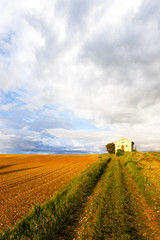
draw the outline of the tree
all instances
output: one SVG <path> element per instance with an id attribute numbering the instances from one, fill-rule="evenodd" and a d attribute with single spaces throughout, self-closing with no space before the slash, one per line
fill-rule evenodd
<path id="1" fill-rule="evenodd" d="M 116 153 L 116 156 L 120 156 L 124 155 L 124 150 L 120 149 L 118 149 Z"/>
<path id="2" fill-rule="evenodd" d="M 108 152 L 108 153 L 113 154 L 115 153 L 115 144 L 113 143 L 108 143 L 106 146 L 106 148 Z"/>

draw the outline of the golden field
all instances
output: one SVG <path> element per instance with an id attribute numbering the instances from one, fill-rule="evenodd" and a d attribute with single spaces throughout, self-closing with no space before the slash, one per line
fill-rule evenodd
<path id="1" fill-rule="evenodd" d="M 51 198 L 53 194 L 57 191 L 74 177 L 80 172 L 85 169 L 88 164 L 92 163 L 98 159 L 98 155 L 21 155 L 1 154 L 0 157 L 0 224 L 0 229 L 4 229 L 8 226 L 13 224 L 23 216 L 28 214 L 33 205 L 44 202 Z"/>

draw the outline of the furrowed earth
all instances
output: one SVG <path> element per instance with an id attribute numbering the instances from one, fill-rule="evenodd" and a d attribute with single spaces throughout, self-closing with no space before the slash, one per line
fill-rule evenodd
<path id="1" fill-rule="evenodd" d="M 51 198 L 56 191 L 57 191 L 74 177 L 80 172 L 85 169 L 88 164 L 92 163 L 98 159 L 98 155 L 13 155 L 1 154 L 0 157 L 0 229 L 4 229 L 8 226 L 12 225 L 23 216 L 29 212 L 33 205 L 44 202 Z"/>
<path id="2" fill-rule="evenodd" d="M 35 156 L 27 155 L 1 155 L 0 158 L 0 199 L 0 212 L 2 213 L 0 217 L 1 229 L 13 224 L 23 216 L 28 214 L 32 206 L 36 203 L 47 203 L 34 209 L 31 215 L 22 221 L 19 225 L 15 225 L 14 229 L 10 229 L 2 234 L 2 239 L 38 239 L 42 240 L 46 239 L 65 240 L 85 240 L 114 239 L 118 240 L 133 239 L 139 240 L 152 239 L 160 239 L 160 153 L 156 152 L 143 153 L 137 152 L 128 152 L 121 156 L 117 156 L 113 154 L 89 155 L 61 155 Z M 73 177 L 77 177 L 63 190 L 62 186 L 66 185 Z M 58 191 L 57 195 L 53 194 Z M 56 196 L 51 199 L 52 195 Z"/>

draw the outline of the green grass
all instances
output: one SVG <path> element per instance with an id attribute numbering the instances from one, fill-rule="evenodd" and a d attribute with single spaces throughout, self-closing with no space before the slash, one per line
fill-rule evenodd
<path id="1" fill-rule="evenodd" d="M 143 218 L 142 208 L 137 203 L 134 198 L 136 196 L 144 196 L 148 205 L 154 206 L 156 197 L 156 193 L 159 197 L 160 190 L 160 186 L 151 186 L 149 177 L 153 178 L 152 175 L 146 175 L 146 169 L 153 172 L 151 160 L 147 159 L 149 165 L 145 165 L 143 158 L 145 158 L 135 153 L 126 153 L 122 156 L 116 157 L 115 154 L 106 154 L 100 155 L 100 159 L 96 162 L 88 166 L 86 170 L 82 172 L 51 199 L 43 205 L 38 205 L 34 207 L 29 216 L 23 219 L 16 225 L 0 233 L 0 240 L 6 240 L 11 239 L 18 240 L 22 239 L 27 240 L 31 239 L 36 240 L 48 240 L 53 239 L 57 240 L 61 235 L 65 240 L 74 239 L 76 229 L 78 222 L 82 225 L 79 234 L 81 240 L 93 240 L 112 239 L 121 240 L 134 239 L 139 240 L 145 239 L 141 231 L 148 231 Z M 82 214 L 85 220 L 81 222 Z M 142 194 L 139 194 L 138 187 Z M 150 155 L 147 154 L 144 156 L 148 157 Z M 84 209 L 86 205 L 87 211 Z"/>
<path id="2" fill-rule="evenodd" d="M 134 159 L 134 154 L 132 153 L 128 153 L 122 158 L 123 160 L 123 162 L 127 169 L 131 174 L 138 185 L 139 188 L 143 194 L 145 194 L 146 186 L 146 180 L 142 173 L 143 168 L 143 164 L 141 164 L 141 160 L 143 159 L 138 160 L 138 161 Z"/>
<path id="3" fill-rule="evenodd" d="M 99 190 L 98 195 L 94 201 L 91 212 L 85 225 L 83 234 L 81 234 L 81 239 L 92 239 L 96 240 L 107 239 L 143 239 L 138 232 L 139 230 L 135 224 L 136 213 L 133 211 L 133 207 L 131 203 L 131 199 L 127 189 L 125 176 L 123 171 L 122 166 L 118 158 L 113 158 L 111 162 L 106 169 L 101 179 L 101 185 L 99 186 L 100 192 Z"/>
<path id="4" fill-rule="evenodd" d="M 136 157 L 136 155 L 132 153 L 128 154 L 125 154 L 125 155 L 122 160 L 128 171 L 129 171 L 141 192 L 145 199 L 148 205 L 149 205 L 152 207 L 154 207 L 156 197 L 159 196 L 160 191 L 160 187 L 159 186 L 155 186 L 151 183 L 151 179 L 149 179 L 154 177 L 152 173 L 153 168 L 151 167 L 148 168 L 149 171 L 151 171 L 150 178 L 146 176 L 146 172 L 145 172 L 147 167 L 145 166 L 144 162 L 151 161 L 146 158 L 143 158 L 143 157 L 137 160 Z M 147 153 L 144 155 L 147 156 Z M 142 162 L 143 160 L 143 164 Z"/>
<path id="5" fill-rule="evenodd" d="M 35 206 L 29 216 L 23 219 L 15 226 L 4 231 L 0 233 L 0 240 L 16 239 L 18 240 L 23 239 L 27 240 L 31 239 L 38 240 L 53 239 L 57 239 L 58 235 L 63 232 L 67 225 L 71 224 L 74 216 L 75 212 L 82 207 L 82 203 L 84 202 L 86 198 L 92 191 L 98 181 L 104 170 L 111 158 L 101 156 L 101 159 L 87 167 L 87 169 L 80 174 L 68 184 L 49 201 L 43 205 L 39 205 Z"/>

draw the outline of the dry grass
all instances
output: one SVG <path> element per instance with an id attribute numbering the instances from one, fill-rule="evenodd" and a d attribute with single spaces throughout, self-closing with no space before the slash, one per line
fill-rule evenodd
<path id="1" fill-rule="evenodd" d="M 51 198 L 54 193 L 67 183 L 80 172 L 85 169 L 88 164 L 92 163 L 98 159 L 98 155 L 12 155 L 2 154 L 0 157 L 0 213 L 1 211 L 0 220 L 0 229 L 3 229 L 10 225 L 14 224 L 15 222 L 30 211 L 32 205 L 46 201 Z"/>

